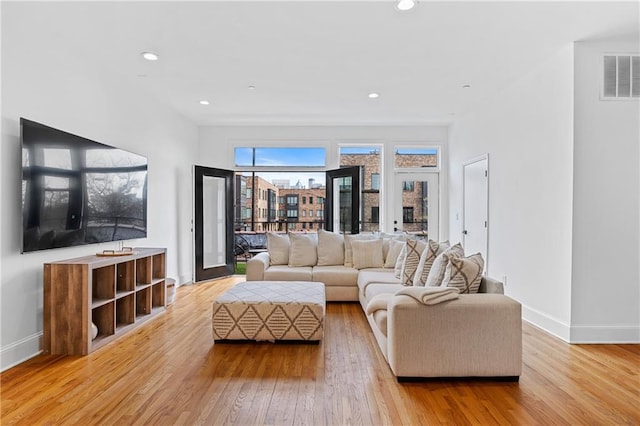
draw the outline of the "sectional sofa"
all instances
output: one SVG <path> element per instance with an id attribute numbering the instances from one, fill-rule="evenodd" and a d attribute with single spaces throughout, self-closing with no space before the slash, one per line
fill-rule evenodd
<path id="1" fill-rule="evenodd" d="M 380 349 L 399 381 L 416 378 L 473 377 L 488 377 L 517 380 L 521 373 L 522 355 L 521 304 L 504 295 L 502 282 L 481 275 L 484 265 L 479 255 L 465 257 L 461 246 L 410 239 L 401 235 L 340 235 L 320 230 L 317 234 L 268 234 L 268 251 L 249 259 L 247 266 L 247 281 L 315 281 L 324 283 L 327 301 L 359 301 Z"/>

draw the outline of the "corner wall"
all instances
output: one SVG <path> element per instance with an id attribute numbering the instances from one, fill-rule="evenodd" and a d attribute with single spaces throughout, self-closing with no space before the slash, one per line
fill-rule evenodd
<path id="1" fill-rule="evenodd" d="M 640 53 L 638 39 L 632 42 L 581 42 L 575 44 L 575 130 L 574 153 L 572 287 L 571 343 L 640 342 L 640 274 L 638 268 L 640 256 L 639 242 L 640 168 L 640 100 L 603 101 L 599 98 L 603 53 Z"/>
<path id="2" fill-rule="evenodd" d="M 147 156 L 149 163 L 148 220 L 148 239 L 127 241 L 132 245 L 168 248 L 167 275 L 178 279 L 179 284 L 191 278 L 191 165 L 196 161 L 197 127 L 130 86 L 125 81 L 106 74 L 101 68 L 80 61 L 77 54 L 70 54 L 65 46 L 56 45 L 55 40 L 36 40 L 19 21 L 12 18 L 11 4 L 2 4 L 2 121 L 0 178 L 1 182 L 0 197 L 3 207 L 1 218 L 0 277 L 0 369 L 4 370 L 40 352 L 43 324 L 43 263 L 92 254 L 102 250 L 114 248 L 114 243 L 49 250 L 21 255 L 21 224 L 20 199 L 21 163 L 19 118 L 24 117 L 85 137 Z"/>
<path id="3" fill-rule="evenodd" d="M 472 112 L 462 116 L 453 126 L 450 147 L 450 240 L 455 241 L 461 240 L 462 224 L 462 163 L 483 154 L 489 153 L 489 255 L 488 274 L 498 279 L 507 278 L 505 293 L 523 304 L 523 318 L 568 341 L 571 316 L 571 244 L 573 149 L 573 46 L 567 45 L 518 80 L 507 85 L 504 89 Z"/>

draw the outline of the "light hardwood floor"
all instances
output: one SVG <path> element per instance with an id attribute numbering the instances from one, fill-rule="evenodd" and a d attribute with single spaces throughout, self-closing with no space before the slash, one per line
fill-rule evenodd
<path id="1" fill-rule="evenodd" d="M 171 424 L 271 424 L 276 425 L 415 424 L 599 424 L 603 425 L 640 424 L 640 345 L 569 345 L 527 324 L 523 325 L 523 373 L 519 383 L 509 383 L 463 380 L 397 384 L 376 344 L 359 305 L 355 303 L 328 303 L 324 341 L 319 345 L 257 343 L 213 344 L 211 334 L 211 300 L 242 278 L 235 278 L 179 288 L 175 303 L 162 315 L 87 357 L 39 356 L 1 374 L 1 424 L 106 424 Z"/>

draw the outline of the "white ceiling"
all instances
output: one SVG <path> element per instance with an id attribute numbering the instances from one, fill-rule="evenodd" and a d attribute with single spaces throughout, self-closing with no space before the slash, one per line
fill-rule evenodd
<path id="1" fill-rule="evenodd" d="M 3 9 L 3 19 L 20 19 L 32 25 L 44 48 L 50 45 L 70 49 L 77 55 L 123 77 L 199 125 L 222 124 L 410 124 L 445 123 L 480 104 L 482 100 L 519 78 L 551 55 L 575 41 L 639 36 L 639 2 L 622 2 L 435 2 L 422 0 L 412 12 L 397 12 L 393 0 L 340 2 L 336 1 L 124 2 L 24 3 Z M 151 63 L 140 58 L 141 51 L 155 51 L 161 60 Z M 377 91 L 381 97 L 371 100 L 366 95 Z M 201 98 L 211 101 L 210 106 L 199 105 Z"/>

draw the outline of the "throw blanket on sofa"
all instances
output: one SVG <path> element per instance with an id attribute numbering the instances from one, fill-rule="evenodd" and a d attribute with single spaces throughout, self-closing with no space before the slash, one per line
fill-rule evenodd
<path id="1" fill-rule="evenodd" d="M 394 294 L 397 295 L 406 295 L 411 297 L 423 304 L 428 305 L 432 305 L 458 298 L 459 292 L 458 288 L 452 287 L 431 287 L 409 286 L 401 289 Z"/>
<path id="2" fill-rule="evenodd" d="M 366 314 L 369 315 L 379 310 L 386 310 L 389 302 L 394 295 L 406 295 L 411 297 L 423 304 L 428 305 L 433 305 L 458 298 L 459 292 L 458 288 L 450 287 L 430 287 L 407 286 L 398 291 L 394 294 L 378 294 L 371 298 L 366 307 Z"/>

